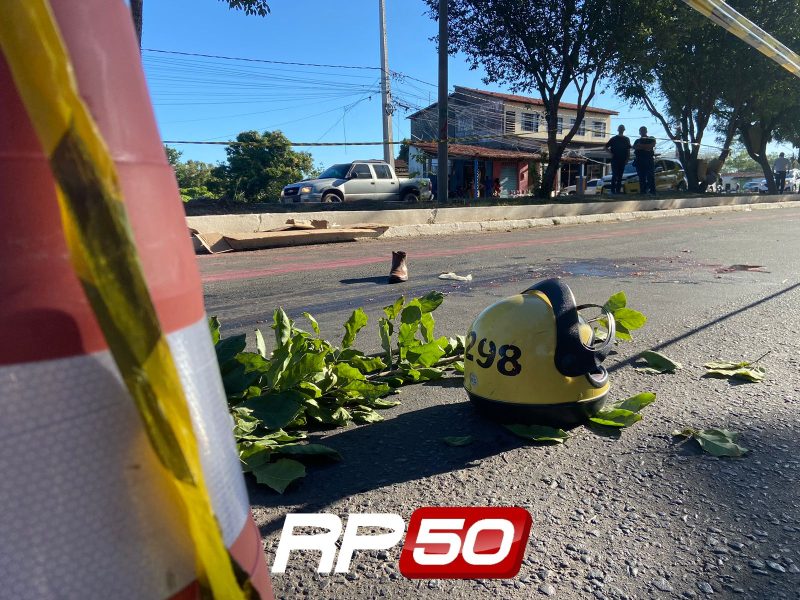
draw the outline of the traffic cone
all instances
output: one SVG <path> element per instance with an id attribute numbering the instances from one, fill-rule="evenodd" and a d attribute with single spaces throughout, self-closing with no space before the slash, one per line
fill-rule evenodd
<path id="1" fill-rule="evenodd" d="M 11 598 L 196 598 L 200 595 L 193 544 L 168 471 L 158 457 L 69 258 L 51 168 L 4 58 L 0 52 L 0 270 L 0 319 L 5 335 L 0 350 L 0 538 L 0 596 Z M 223 389 L 205 315 L 200 281 L 173 172 L 167 163 L 149 100 L 128 10 L 123 0 L 51 0 L 51 6 L 71 59 L 80 92 L 114 160 L 145 279 L 187 399 L 206 487 L 226 547 L 264 600 L 273 598 L 259 533 L 253 521 L 233 437 Z"/>

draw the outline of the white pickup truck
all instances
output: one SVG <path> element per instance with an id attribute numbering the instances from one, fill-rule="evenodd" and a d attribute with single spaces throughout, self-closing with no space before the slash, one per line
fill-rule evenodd
<path id="1" fill-rule="evenodd" d="M 285 186 L 281 193 L 281 202 L 285 204 L 308 202 L 347 202 L 357 200 L 366 200 L 399 201 L 411 203 L 430 200 L 432 196 L 431 180 L 423 178 L 409 178 L 399 179 L 390 165 L 383 161 L 363 160 L 350 163 L 336 164 L 325 170 L 318 178 L 303 181 Z"/>

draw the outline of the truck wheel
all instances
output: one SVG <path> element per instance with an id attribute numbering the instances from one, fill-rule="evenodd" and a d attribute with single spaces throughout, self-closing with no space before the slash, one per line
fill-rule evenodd
<path id="1" fill-rule="evenodd" d="M 402 198 L 404 202 L 409 203 L 417 203 L 420 201 L 419 194 L 414 191 L 408 191 L 404 192 Z"/>
<path id="2" fill-rule="evenodd" d="M 322 197 L 321 202 L 326 203 L 339 203 L 343 201 L 340 196 L 333 192 L 326 192 Z"/>

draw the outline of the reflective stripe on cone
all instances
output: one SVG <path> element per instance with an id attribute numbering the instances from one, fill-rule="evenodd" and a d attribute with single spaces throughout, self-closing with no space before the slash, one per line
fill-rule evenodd
<path id="1" fill-rule="evenodd" d="M 7 342 L 0 347 L 0 543 L 0 597 L 18 598 L 197 598 L 195 551 L 173 487 L 166 484 L 168 474 L 156 457 L 133 402 L 124 385 L 71 264 L 62 228 L 51 169 L 0 53 L 0 206 L 6 226 L 0 240 L 0 278 L 4 299 L 0 306 Z M 251 517 L 216 359 L 204 315 L 200 282 L 172 170 L 167 163 L 152 114 L 127 7 L 121 0 L 52 0 L 51 4 L 74 66 L 79 90 L 101 132 L 116 166 L 128 215 L 150 293 L 186 395 L 208 493 L 226 545 L 265 600 L 273 598 L 260 538 Z"/>
<path id="2" fill-rule="evenodd" d="M 0 512 L 3 557 L 0 561 L 0 581 L 4 581 L 3 595 L 16 598 L 69 597 L 102 597 L 111 588 L 119 598 L 165 598 L 186 587 L 194 578 L 193 552 L 179 515 L 170 510 L 174 503 L 163 480 L 164 472 L 145 436 L 139 418 L 108 351 L 89 355 L 0 367 L 0 396 L 3 400 L 0 427 L 0 493 L 4 510 Z M 231 433 L 231 421 L 222 398 L 224 394 L 206 322 L 202 321 L 167 336 L 190 406 L 209 493 L 228 548 L 250 527 L 248 500 Z M 261 552 L 260 540 L 250 537 L 249 558 L 241 565 L 246 569 Z"/>

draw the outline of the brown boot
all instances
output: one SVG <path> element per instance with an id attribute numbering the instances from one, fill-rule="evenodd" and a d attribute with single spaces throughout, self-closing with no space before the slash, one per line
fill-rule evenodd
<path id="1" fill-rule="evenodd" d="M 390 274 L 388 280 L 389 283 L 398 283 L 407 281 L 408 277 L 408 270 L 406 262 L 406 253 L 401 251 L 392 252 L 392 261 Z"/>

